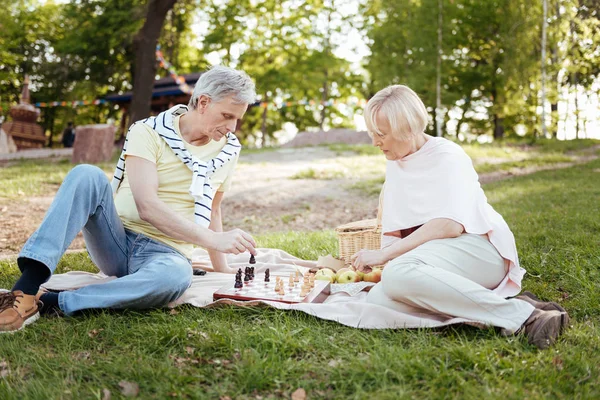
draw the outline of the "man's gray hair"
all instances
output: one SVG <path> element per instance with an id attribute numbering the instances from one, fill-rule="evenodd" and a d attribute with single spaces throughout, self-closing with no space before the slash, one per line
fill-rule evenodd
<path id="1" fill-rule="evenodd" d="M 218 102 L 231 95 L 233 95 L 234 104 L 253 104 L 256 100 L 255 85 L 251 79 L 245 72 L 222 66 L 215 66 L 202 74 L 196 83 L 192 96 L 189 102 L 189 107 L 196 110 L 198 103 L 198 99 L 203 95 L 208 96 L 213 102 Z"/>

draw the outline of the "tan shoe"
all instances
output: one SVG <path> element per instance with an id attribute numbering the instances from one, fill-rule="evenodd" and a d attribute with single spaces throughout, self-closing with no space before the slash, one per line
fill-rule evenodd
<path id="1" fill-rule="evenodd" d="M 528 342 L 534 345 L 540 349 L 545 349 L 551 346 L 568 325 L 569 321 L 569 317 L 567 313 L 554 310 L 550 311 L 546 311 L 535 309 L 523 326 L 523 329 L 528 338 Z"/>
<path id="2" fill-rule="evenodd" d="M 36 321 L 39 317 L 38 303 L 34 295 L 25 295 L 22 291 L 0 293 L 0 333 L 14 332 L 20 330 L 24 327 Z"/>
<path id="3" fill-rule="evenodd" d="M 548 311 L 555 310 L 561 312 L 567 312 L 562 306 L 555 302 L 546 302 L 542 301 L 536 296 L 532 293 L 528 291 L 524 291 L 521 295 L 514 297 L 517 299 L 528 302 L 532 305 L 537 309 Z"/>

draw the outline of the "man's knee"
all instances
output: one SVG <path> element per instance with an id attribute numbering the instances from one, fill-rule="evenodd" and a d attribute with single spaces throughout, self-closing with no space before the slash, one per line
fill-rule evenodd
<path id="1" fill-rule="evenodd" d="M 164 260 L 156 265 L 156 278 L 159 283 L 159 291 L 168 297 L 171 302 L 183 294 L 190 284 L 193 276 L 191 265 L 187 261 L 182 259 L 179 257 L 173 257 Z"/>
<path id="2" fill-rule="evenodd" d="M 78 184 L 88 184 L 92 186 L 99 183 L 104 184 L 108 182 L 106 175 L 101 169 L 95 166 L 86 164 L 82 164 L 75 167 L 70 171 L 64 181 L 72 181 Z"/>

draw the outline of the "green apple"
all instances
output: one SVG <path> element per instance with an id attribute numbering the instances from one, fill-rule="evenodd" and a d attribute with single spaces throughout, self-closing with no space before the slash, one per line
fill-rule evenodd
<path id="1" fill-rule="evenodd" d="M 340 283 L 348 283 L 359 282 L 360 278 L 356 272 L 351 270 L 349 270 L 344 272 L 338 277 L 337 282 Z"/>
<path id="2" fill-rule="evenodd" d="M 336 281 L 335 280 L 336 275 L 334 271 L 328 268 L 325 268 L 318 270 L 316 274 L 315 275 L 315 279 L 318 280 L 323 280 L 328 281 L 332 283 Z"/>
<path id="3" fill-rule="evenodd" d="M 347 271 L 350 271 L 350 268 L 343 268 L 339 269 L 336 273 L 336 280 L 338 280 L 341 275 L 342 274 Z"/>
<path id="4" fill-rule="evenodd" d="M 353 267 L 351 267 L 351 270 L 355 272 L 356 272 L 359 277 L 360 281 L 363 281 L 364 279 L 365 273 L 356 269 Z"/>

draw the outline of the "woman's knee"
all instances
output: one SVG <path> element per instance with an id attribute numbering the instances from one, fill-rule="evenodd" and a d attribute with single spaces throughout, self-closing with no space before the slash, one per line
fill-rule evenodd
<path id="1" fill-rule="evenodd" d="M 406 260 L 401 260 L 397 262 L 388 264 L 383 271 L 380 285 L 382 293 L 387 297 L 395 299 L 411 296 L 422 290 L 422 275 L 419 271 L 420 265 L 414 261 Z"/>

